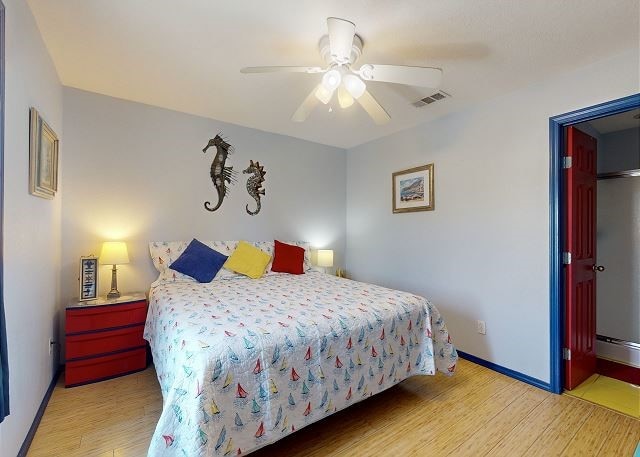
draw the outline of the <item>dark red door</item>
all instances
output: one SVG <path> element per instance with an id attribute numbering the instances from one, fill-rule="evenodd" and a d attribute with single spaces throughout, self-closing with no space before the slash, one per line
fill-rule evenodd
<path id="1" fill-rule="evenodd" d="M 596 257 L 596 165 L 597 143 L 595 139 L 573 127 L 568 127 L 567 132 L 567 147 L 566 154 L 569 159 L 565 162 L 567 190 L 566 195 L 565 280 L 566 301 L 565 308 L 565 388 L 570 390 L 576 387 L 596 371 L 595 343 L 596 339 L 596 284 L 594 266 Z"/>

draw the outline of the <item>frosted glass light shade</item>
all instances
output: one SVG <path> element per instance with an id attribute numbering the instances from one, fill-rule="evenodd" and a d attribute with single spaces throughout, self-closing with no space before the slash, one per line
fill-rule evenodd
<path id="1" fill-rule="evenodd" d="M 328 104 L 330 101 L 333 95 L 334 91 L 326 89 L 323 84 L 320 84 L 315 92 L 315 97 L 319 100 L 324 104 Z"/>
<path id="2" fill-rule="evenodd" d="M 354 100 L 353 98 L 350 94 L 344 87 L 343 85 L 338 88 L 338 100 L 340 107 L 344 109 L 349 107 L 354 104 Z"/>
<path id="3" fill-rule="evenodd" d="M 357 99 L 362 96 L 366 89 L 366 85 L 359 77 L 355 75 L 349 74 L 344 77 L 344 83 L 346 90 L 350 93 L 353 98 Z"/>
<path id="4" fill-rule="evenodd" d="M 318 250 L 317 253 L 317 265 L 321 267 L 332 267 L 333 265 L 333 250 Z"/>
<path id="5" fill-rule="evenodd" d="M 127 247 L 125 242 L 104 242 L 102 248 L 101 254 L 98 261 L 102 264 L 115 265 L 125 264 L 129 263 L 129 259 L 128 254 Z"/>
<path id="6" fill-rule="evenodd" d="M 338 70 L 333 69 L 325 73 L 322 79 L 322 84 L 327 90 L 332 91 L 338 88 L 341 82 L 342 77 Z"/>

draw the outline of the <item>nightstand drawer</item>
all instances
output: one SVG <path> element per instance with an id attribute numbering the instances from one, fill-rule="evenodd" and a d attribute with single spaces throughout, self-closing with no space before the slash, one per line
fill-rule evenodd
<path id="1" fill-rule="evenodd" d="M 146 319 L 147 307 L 146 300 L 129 303 L 99 306 L 89 306 L 85 308 L 79 308 L 67 309 L 66 314 L 66 331 L 67 335 L 77 333 L 125 326 L 133 324 L 137 324 L 144 323 Z"/>
<path id="2" fill-rule="evenodd" d="M 65 383 L 66 387 L 95 382 L 142 370 L 146 368 L 146 348 L 141 348 L 106 356 L 98 357 L 82 360 L 67 362 L 65 369 Z"/>
<path id="3" fill-rule="evenodd" d="M 146 343 L 143 337 L 144 324 L 141 324 L 133 326 L 114 330 L 100 331 L 67 336 L 66 347 L 66 359 L 69 361 L 74 359 L 106 354 L 127 349 L 144 347 Z"/>

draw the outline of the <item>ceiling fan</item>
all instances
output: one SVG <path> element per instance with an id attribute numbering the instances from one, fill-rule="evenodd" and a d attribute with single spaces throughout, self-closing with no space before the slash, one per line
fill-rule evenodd
<path id="1" fill-rule="evenodd" d="M 377 124 L 384 124 L 391 119 L 386 111 L 367 90 L 366 81 L 376 81 L 415 86 L 438 88 L 442 79 L 442 68 L 373 64 L 366 64 L 357 69 L 351 67 L 362 54 L 363 41 L 355 32 L 355 24 L 347 20 L 333 17 L 327 18 L 328 34 L 320 38 L 319 49 L 322 58 L 327 63 L 327 67 L 299 66 L 263 66 L 242 68 L 240 73 L 263 73 L 286 72 L 316 74 L 323 74 L 321 82 L 312 90 L 292 116 L 292 121 L 303 122 L 319 102 L 328 104 L 336 91 L 340 107 L 347 108 L 357 101 L 373 120 Z"/>

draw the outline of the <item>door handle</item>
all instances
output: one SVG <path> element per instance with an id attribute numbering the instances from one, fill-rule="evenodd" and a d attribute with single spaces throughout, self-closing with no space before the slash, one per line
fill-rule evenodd
<path id="1" fill-rule="evenodd" d="M 601 272 L 605 271 L 605 267 L 600 265 L 593 265 L 592 268 L 594 272 Z"/>

